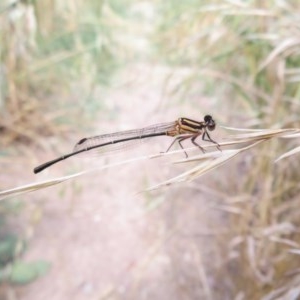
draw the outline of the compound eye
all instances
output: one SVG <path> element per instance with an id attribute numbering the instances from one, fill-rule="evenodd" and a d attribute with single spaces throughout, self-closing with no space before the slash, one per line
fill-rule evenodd
<path id="1" fill-rule="evenodd" d="M 209 131 L 213 131 L 215 128 L 215 124 L 214 123 L 209 125 L 207 126 L 209 127 L 207 127 Z"/>
<path id="2" fill-rule="evenodd" d="M 212 121 L 212 117 L 210 115 L 206 115 L 204 118 L 205 123 L 210 123 Z"/>
<path id="3" fill-rule="evenodd" d="M 215 122 L 212 117 L 213 116 L 207 115 L 204 118 L 204 120 L 207 128 L 209 131 L 213 131 L 215 128 Z"/>

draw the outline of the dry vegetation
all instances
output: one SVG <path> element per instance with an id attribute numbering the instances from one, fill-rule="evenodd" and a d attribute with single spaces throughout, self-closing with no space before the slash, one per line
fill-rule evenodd
<path id="1" fill-rule="evenodd" d="M 151 37 L 156 52 L 152 59 L 168 65 L 171 70 L 187 69 L 186 75 L 180 83 L 170 94 L 180 99 L 202 92 L 217 101 L 220 108 L 214 115 L 216 119 L 232 127 L 253 129 L 264 128 L 261 132 L 246 132 L 241 137 L 234 136 L 227 139 L 232 142 L 222 153 L 208 155 L 209 165 L 202 157 L 189 159 L 199 164 L 179 178 L 169 182 L 191 180 L 222 164 L 234 156 L 241 153 L 239 162 L 229 167 L 236 183 L 227 182 L 227 176 L 219 177 L 218 190 L 222 187 L 223 203 L 222 209 L 226 210 L 226 230 L 216 235 L 219 254 L 223 259 L 214 271 L 215 281 L 219 283 L 219 289 L 207 291 L 206 295 L 213 295 L 211 299 L 222 299 L 223 290 L 232 299 L 297 299 L 300 295 L 300 248 L 299 228 L 300 224 L 299 169 L 299 138 L 296 131 L 283 130 L 300 128 L 300 81 L 300 4 L 296 1 L 200 1 L 173 1 L 155 1 L 159 19 Z M 51 1 L 21 2 L 1 14 L 1 35 L 3 47 L 1 51 L 1 74 L 4 84 L 0 100 L 1 108 L 0 130 L 7 137 L 0 143 L 6 143 L 25 138 L 35 142 L 43 126 L 43 132 L 66 131 L 70 121 L 63 118 L 64 112 L 71 104 L 60 104 L 59 110 L 53 110 L 45 115 L 43 109 L 57 103 L 53 99 L 71 90 L 80 81 L 74 94 L 76 103 L 80 110 L 88 115 L 94 109 L 93 93 L 97 86 L 105 86 L 114 69 L 124 63 L 124 59 L 134 57 L 129 46 L 124 53 L 117 50 L 121 42 L 114 39 L 115 34 L 120 33 L 121 28 L 132 28 L 121 13 L 123 6 L 114 0 L 112 6 L 82 1 L 64 1 L 58 6 Z M 240 148 L 235 145 L 241 142 L 255 143 L 263 140 L 254 148 Z M 13 10 L 23 9 L 23 18 L 13 18 Z M 62 24 L 66 31 L 54 35 L 55 27 Z M 287 158 L 274 162 L 279 156 L 286 153 Z M 81 97 L 90 101 L 87 108 Z M 95 64 L 95 56 L 101 58 Z M 172 77 L 172 71 L 166 82 Z M 57 120 L 57 127 L 52 127 Z"/>
<path id="2" fill-rule="evenodd" d="M 168 18 L 162 21 L 158 41 L 160 52 L 171 64 L 180 64 L 194 69 L 181 84 L 179 92 L 186 92 L 199 80 L 206 83 L 207 92 L 220 99 L 220 105 L 224 107 L 219 118 L 231 126 L 245 128 L 299 128 L 300 103 L 299 98 L 299 77 L 300 71 L 299 46 L 300 39 L 298 2 L 269 1 L 268 3 L 259 1 L 215 1 L 199 6 L 192 1 L 180 4 L 173 1 L 163 5 Z M 259 146 L 248 162 L 235 171 L 237 185 L 228 184 L 229 191 L 222 189 L 229 214 L 227 233 L 220 236 L 219 241 L 225 260 L 215 274 L 230 291 L 231 299 L 295 299 L 299 297 L 299 246 L 299 183 L 298 156 L 291 157 L 287 160 L 280 160 L 274 165 L 275 157 L 299 145 L 299 139 L 297 135 L 291 140 L 272 140 Z M 297 147 L 291 154 L 299 152 Z"/>
<path id="3" fill-rule="evenodd" d="M 108 84 L 110 75 L 119 64 L 113 32 L 109 28 L 119 28 L 114 14 L 109 10 L 102 12 L 102 2 L 98 1 L 87 4 L 83 1 L 65 1 L 59 4 L 55 4 L 49 0 L 44 1 L 14 1 L 10 6 L 8 1 L 2 4 L 0 20 L 1 24 L 0 36 L 2 41 L 1 50 L 1 76 L 3 86 L 1 90 L 0 102 L 2 106 L 0 124 L 0 130 L 5 133 L 5 138 L 1 139 L 1 144 L 8 144 L 15 140 L 38 143 L 40 136 L 62 133 L 70 130 L 70 123 L 74 121 L 66 117 L 69 113 L 82 117 L 82 122 L 87 114 L 89 118 L 99 105 L 94 97 L 94 90 L 99 86 L 104 86 Z M 49 107 L 57 108 L 48 111 Z M 76 103 L 76 109 L 72 103 Z M 56 123 L 55 129 L 52 123 Z"/>

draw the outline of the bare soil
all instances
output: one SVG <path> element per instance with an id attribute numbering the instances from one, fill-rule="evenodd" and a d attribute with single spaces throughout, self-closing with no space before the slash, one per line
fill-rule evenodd
<path id="1" fill-rule="evenodd" d="M 210 234 L 220 222 L 220 214 L 211 208 L 218 198 L 213 192 L 217 175 L 208 175 L 194 182 L 169 187 L 151 192 L 144 192 L 145 188 L 158 183 L 183 171 L 183 167 L 171 165 L 169 161 L 160 158 L 124 165 L 93 173 L 59 185 L 22 196 L 26 206 L 22 223 L 28 237 L 29 246 L 23 258 L 27 261 L 44 259 L 51 263 L 51 270 L 44 276 L 32 283 L 15 289 L 17 298 L 24 300 L 41 299 L 45 300 L 124 299 L 217 299 L 211 295 L 216 286 L 213 273 L 219 262 L 214 237 Z M 213 104 L 197 95 L 179 105 L 163 89 L 166 72 L 165 68 L 137 65 L 119 75 L 120 85 L 106 96 L 105 107 L 116 115 L 115 121 L 111 120 L 99 110 L 99 120 L 92 134 L 139 127 L 166 121 L 171 121 L 180 116 L 188 116 L 192 118 L 202 118 L 203 107 L 208 112 Z M 62 154 L 40 152 L 34 155 L 29 154 L 13 158 L 14 163 L 9 165 L 9 159 L 0 163 L 7 169 L 1 176 L 2 187 L 10 187 L 63 175 L 66 167 L 76 162 L 71 160 L 58 165 L 39 175 L 33 175 L 31 170 L 37 164 Z M 165 149 L 169 141 L 159 140 L 141 146 L 142 151 L 156 153 Z M 107 157 L 102 163 L 112 162 L 114 158 Z M 127 151 L 131 158 L 136 152 Z M 194 109 L 196 102 L 199 108 Z"/>

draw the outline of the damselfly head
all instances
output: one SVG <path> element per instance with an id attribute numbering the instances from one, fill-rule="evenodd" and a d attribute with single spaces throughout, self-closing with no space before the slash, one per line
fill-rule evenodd
<path id="1" fill-rule="evenodd" d="M 208 115 L 207 114 L 204 118 L 205 124 L 208 129 L 208 130 L 212 131 L 214 130 L 216 125 L 214 119 L 213 121 L 212 116 Z"/>

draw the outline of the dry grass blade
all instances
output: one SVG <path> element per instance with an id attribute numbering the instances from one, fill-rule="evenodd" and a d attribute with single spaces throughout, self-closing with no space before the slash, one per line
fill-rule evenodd
<path id="1" fill-rule="evenodd" d="M 298 38 L 296 38 L 292 37 L 294 38 L 289 38 L 285 40 L 274 49 L 268 56 L 265 60 L 259 67 L 259 71 L 260 71 L 266 67 L 270 62 L 282 53 L 288 49 L 292 47 L 298 47 L 300 44 L 300 39 Z"/>
<path id="2" fill-rule="evenodd" d="M 183 182 L 194 180 L 196 178 L 203 175 L 208 172 L 222 165 L 237 155 L 259 144 L 259 143 L 263 141 L 258 141 L 246 147 L 239 149 L 235 149 L 225 150 L 221 152 L 216 151 L 212 152 L 202 155 L 194 156 L 188 159 L 176 161 L 173 163 L 181 163 L 196 162 L 200 162 L 197 166 L 183 173 L 178 176 L 172 178 L 157 185 L 150 187 L 148 191 L 156 189 L 173 184 Z"/>
<path id="3" fill-rule="evenodd" d="M 275 14 L 267 10 L 261 9 L 251 9 L 247 8 L 245 9 L 231 9 L 222 13 L 225 15 L 229 15 L 246 16 L 258 16 L 271 17 L 275 17 Z"/>
<path id="4" fill-rule="evenodd" d="M 284 298 L 280 297 L 285 291 L 286 293 L 286 289 L 287 291 L 289 287 L 288 286 L 286 287 L 282 287 L 275 290 L 274 290 L 267 295 L 262 298 L 262 300 L 277 300 L 282 299 L 284 300 Z M 288 299 L 287 297 L 286 299 Z"/>
<path id="5" fill-rule="evenodd" d="M 256 145 L 258 142 L 244 148 L 235 150 L 225 150 L 222 152 L 216 151 L 205 154 L 194 156 L 188 159 L 176 161 L 175 163 L 186 163 L 194 161 L 202 161 L 201 165 L 194 168 L 185 173 L 184 173 L 170 181 L 171 182 L 191 180 L 221 165 L 238 154 Z M 92 169 L 67 176 L 62 177 L 50 180 L 37 183 L 33 183 L 10 189 L 2 191 L 0 191 L 0 200 L 2 200 L 15 196 L 34 191 L 52 186 L 63 182 L 83 175 L 91 172 L 113 167 L 141 160 L 157 158 L 166 155 L 172 155 L 179 152 L 183 152 L 183 149 L 178 151 L 174 151 L 167 153 L 155 155 L 143 156 L 104 166 L 97 167 Z M 244 141 L 236 141 L 223 143 L 219 145 L 229 145 L 242 143 Z M 168 184 L 168 182 L 165 182 L 158 185 L 157 187 L 162 186 Z M 215 145 L 206 145 L 206 147 L 210 147 Z"/>
<path id="6" fill-rule="evenodd" d="M 259 131 L 246 133 L 245 134 L 233 135 L 227 136 L 229 137 L 225 139 L 238 140 L 242 140 L 247 141 L 247 140 L 251 141 L 265 139 L 269 139 L 278 137 L 282 137 L 297 133 L 299 133 L 299 129 L 264 129 Z"/>
<path id="7" fill-rule="evenodd" d="M 195 167 L 175 177 L 161 183 L 146 190 L 152 190 L 175 183 L 190 181 L 222 165 L 237 155 L 255 146 L 259 143 L 266 140 L 277 137 L 291 137 L 299 135 L 299 129 L 273 129 L 251 130 L 238 128 L 222 127 L 229 130 L 248 132 L 242 134 L 232 135 L 225 139 L 225 142 L 219 144 L 222 146 L 227 146 L 251 142 L 253 143 L 245 148 L 224 150 L 222 152 L 216 151 L 194 156 L 187 159 L 175 161 L 176 164 L 194 162 L 200 163 Z M 37 190 L 61 183 L 61 182 L 75 178 L 93 171 L 112 167 L 128 163 L 139 160 L 150 159 L 166 155 L 172 155 L 178 152 L 182 152 L 182 150 L 156 155 L 144 156 L 105 166 L 98 167 L 94 169 L 59 178 L 41 182 L 29 184 L 0 192 L 0 200 L 3 200 L 7 198 Z M 300 147 L 298 147 L 280 156 L 275 162 L 299 152 L 300 152 Z M 203 146 L 204 148 L 215 147 L 215 145 L 212 144 Z"/>
<path id="8" fill-rule="evenodd" d="M 260 132 L 264 129 L 257 129 L 241 128 L 232 127 L 224 126 L 220 126 L 218 127 L 223 128 L 225 129 L 234 131 L 247 132 Z"/>
<path id="9" fill-rule="evenodd" d="M 91 169 L 66 176 L 45 181 L 41 182 L 28 184 L 18 187 L 2 191 L 0 191 L 0 201 L 5 199 L 23 194 L 34 191 L 49 187 L 63 182 L 69 180 L 74 179 L 80 176 L 93 172 L 105 169 L 119 166 L 125 164 L 130 163 L 141 160 L 149 159 L 153 158 L 157 156 L 152 155 L 150 156 L 143 156 L 132 159 L 126 160 L 116 163 L 109 164 L 104 166 L 95 167 Z"/>
<path id="10" fill-rule="evenodd" d="M 299 129 L 294 133 L 285 135 L 280 138 L 295 138 L 300 137 L 300 130 Z"/>
<path id="11" fill-rule="evenodd" d="M 300 255 L 300 249 L 290 249 L 289 252 L 290 253 L 298 255 Z"/>
<path id="12" fill-rule="evenodd" d="M 253 271 L 256 276 L 261 282 L 265 282 L 264 276 L 261 273 L 257 265 L 256 243 L 255 238 L 254 240 L 253 236 L 249 235 L 246 240 L 248 260 Z"/>
<path id="13" fill-rule="evenodd" d="M 0 191 L 0 200 L 4 200 L 5 199 L 23 194 L 41 189 L 55 185 L 82 175 L 88 172 L 81 172 L 75 174 L 58 178 L 50 180 L 44 181 L 38 183 L 34 183 L 28 184 L 18 187 L 2 191 Z"/>
<path id="14" fill-rule="evenodd" d="M 264 129 L 260 130 L 250 131 L 244 134 L 240 134 L 236 135 L 228 136 L 228 139 L 245 142 L 250 142 L 254 140 L 268 139 L 275 138 L 296 138 L 300 136 L 300 130 L 295 128 L 296 129 Z M 299 146 L 283 154 L 276 159 L 275 162 L 276 163 L 281 160 L 288 157 L 298 153 L 300 152 L 300 146 Z M 223 127 L 223 128 L 236 131 L 248 131 L 247 129 L 243 129 L 227 127 Z"/>
<path id="15" fill-rule="evenodd" d="M 297 230 L 295 226 L 290 222 L 282 222 L 284 223 L 280 223 L 274 224 L 263 229 L 262 234 L 265 236 L 269 236 L 277 234 L 291 234 L 296 232 Z"/>
<path id="16" fill-rule="evenodd" d="M 276 163 L 281 160 L 288 157 L 298 153 L 300 152 L 300 146 L 297 147 L 283 154 L 276 159 L 275 162 Z"/>
<path id="17" fill-rule="evenodd" d="M 238 149 L 230 149 L 221 151 L 215 151 L 204 154 L 193 156 L 187 159 L 178 160 L 174 162 L 175 164 L 195 162 L 199 163 L 197 166 L 175 177 L 161 183 L 155 186 L 149 187 L 148 191 L 179 182 L 191 181 L 200 176 L 222 165 L 237 155 L 255 146 L 259 143 L 272 138 L 281 137 L 291 137 L 299 135 L 299 129 L 274 129 L 250 130 L 237 128 L 223 127 L 224 128 L 237 131 L 246 131 L 247 133 L 229 136 L 224 142 L 220 143 L 220 146 L 226 146 L 235 145 L 252 142 L 249 146 Z M 72 179 L 90 172 L 125 164 L 140 160 L 151 159 L 167 155 L 173 155 L 184 150 L 179 150 L 166 153 L 157 154 L 155 155 L 143 156 L 104 166 L 97 167 L 86 171 L 63 177 L 42 182 L 30 184 L 2 191 L 0 191 L 0 200 L 33 191 L 41 189 L 58 184 L 64 181 Z M 276 161 L 300 152 L 300 147 L 298 147 L 280 156 Z M 202 146 L 205 148 L 215 147 L 214 143 Z M 195 147 L 189 150 L 194 150 L 199 148 Z"/>
<path id="18" fill-rule="evenodd" d="M 288 136 L 291 137 L 294 135 L 299 134 L 299 129 L 268 129 L 254 130 L 226 127 L 222 127 L 229 130 L 248 132 L 241 134 L 228 136 L 223 143 L 220 143 L 220 146 L 225 146 L 237 144 L 244 143 L 252 142 L 252 144 L 246 147 L 239 149 L 234 149 L 224 150 L 221 152 L 216 151 L 191 157 L 190 158 L 174 162 L 174 163 L 178 163 L 199 162 L 197 166 L 177 176 L 163 182 L 157 185 L 151 187 L 146 190 L 152 190 L 156 189 L 176 183 L 190 181 L 220 166 L 242 152 L 247 150 L 255 146 L 259 143 L 273 138 L 284 137 Z M 294 149 L 293 153 L 300 152 L 300 147 L 295 149 Z M 209 148 L 215 145 L 208 145 Z"/>
<path id="19" fill-rule="evenodd" d="M 269 237 L 269 240 L 277 243 L 278 243 L 292 247 L 299 247 L 299 244 L 289 239 L 280 238 L 273 236 Z"/>

